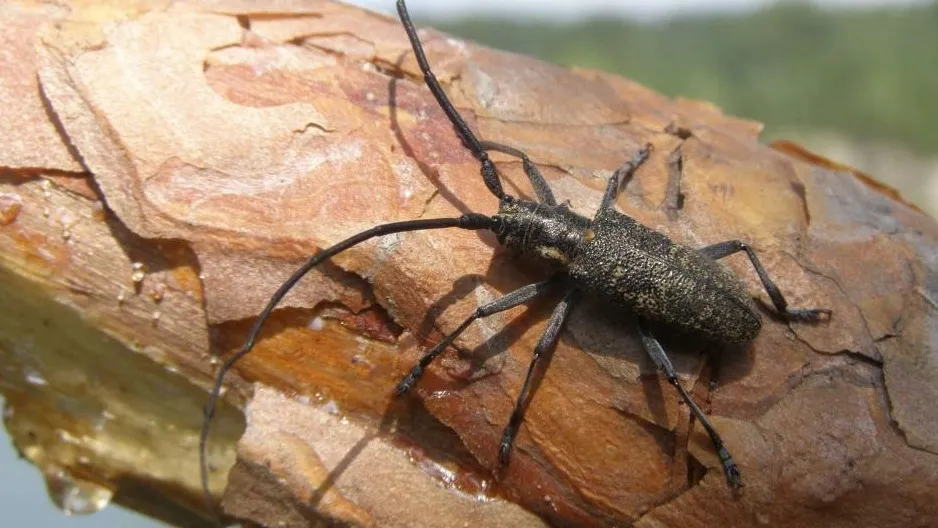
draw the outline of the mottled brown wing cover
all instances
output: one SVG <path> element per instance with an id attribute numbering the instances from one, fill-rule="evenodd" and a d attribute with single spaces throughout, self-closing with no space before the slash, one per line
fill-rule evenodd
<path id="1" fill-rule="evenodd" d="M 761 322 L 749 292 L 744 289 L 742 282 L 723 266 L 690 248 L 674 243 L 666 237 L 615 211 L 603 210 L 591 225 L 595 236 L 583 242 L 569 269 L 570 276 L 587 291 L 596 297 L 625 308 L 640 316 L 669 326 L 674 330 L 694 332 L 717 342 L 737 343 L 752 340 L 761 328 Z"/>
<path id="2" fill-rule="evenodd" d="M 668 99 L 626 80 L 588 70 L 568 70 L 478 47 L 429 30 L 420 32 L 439 78 L 479 136 L 523 149 L 539 164 L 560 199 L 588 218 L 597 209 L 609 174 L 648 142 L 655 152 L 623 191 L 617 207 L 690 248 L 738 237 L 752 245 L 793 306 L 829 306 L 835 317 L 826 325 L 785 324 L 768 317 L 753 343 L 723 354 L 716 390 L 710 390 L 710 363 L 694 350 L 669 350 L 682 381 L 706 407 L 744 473 L 746 488 L 732 497 L 707 439 L 657 374 L 621 312 L 585 302 L 572 315 L 519 433 L 510 466 L 497 483 L 500 499 L 478 501 L 475 495 L 492 487 L 499 438 L 552 305 L 546 301 L 475 324 L 422 380 L 417 396 L 389 406 L 393 386 L 427 346 L 459 324 L 479 304 L 544 276 L 499 250 L 492 236 L 461 232 L 414 233 L 362 245 L 310 275 L 287 300 L 231 381 L 236 404 L 251 393 L 244 380 L 261 381 L 299 399 L 257 391 L 226 505 L 231 512 L 263 524 L 305 525 L 316 513 L 361 526 L 537 525 L 541 519 L 563 526 L 938 526 L 938 263 L 935 222 L 850 172 L 787 148 L 783 153 L 758 144 L 759 125 L 725 116 L 705 103 Z M 62 310 L 110 336 L 116 353 L 105 356 L 99 340 L 73 335 L 63 348 L 83 367 L 65 366 L 42 387 L 10 375 L 1 386 L 15 410 L 5 419 L 23 453 L 44 453 L 43 466 L 87 475 L 111 462 L 97 477 L 114 486 L 129 479 L 199 504 L 195 442 L 204 393 L 166 388 L 209 381 L 211 353 L 231 353 L 271 293 L 306 255 L 376 223 L 498 208 L 478 176 L 478 164 L 461 145 L 420 79 L 399 21 L 326 1 L 282 2 L 273 7 L 232 0 L 122 4 L 77 2 L 72 6 L 0 4 L 16 67 L 0 68 L 4 98 L 0 122 L 18 124 L 3 135 L 1 266 L 57 309 L 21 318 L 22 303 L 2 303 L 5 321 L 33 322 L 34 340 L 21 329 L 0 348 L 11 374 L 58 334 L 39 324 Z M 26 404 L 31 394 L 69 389 L 69 403 L 107 389 L 108 427 L 98 428 L 58 394 L 45 408 Z M 213 442 L 213 489 L 220 494 L 236 428 L 232 410 Z M 667 211 L 668 157 L 681 148 L 683 209 Z M 494 156 L 512 194 L 533 196 L 518 160 Z M 745 257 L 725 259 L 751 295 L 765 296 Z M 108 440 L 127 422 L 136 427 L 118 450 Z M 135 284 L 133 262 L 145 263 L 146 278 Z M 93 373 L 92 382 L 76 383 L 78 371 Z M 8 117 L 31 108 L 29 121 Z M 41 429 L 40 417 L 63 417 Z M 666 131 L 691 131 L 686 141 Z"/>

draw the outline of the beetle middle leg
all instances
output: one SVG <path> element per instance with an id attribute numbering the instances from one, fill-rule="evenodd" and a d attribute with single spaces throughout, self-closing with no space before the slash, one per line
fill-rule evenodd
<path id="1" fill-rule="evenodd" d="M 698 250 L 703 254 L 715 260 L 743 251 L 747 254 L 774 306 L 780 315 L 789 319 L 810 322 L 820 321 L 823 317 L 831 315 L 832 311 L 828 309 L 793 309 L 788 307 L 788 303 L 779 289 L 771 279 L 759 260 L 757 256 L 750 246 L 739 240 L 732 240 L 707 246 Z"/>
<path id="2" fill-rule="evenodd" d="M 395 395 L 401 395 L 412 389 L 432 361 L 437 357 L 474 321 L 509 309 L 518 306 L 539 296 L 549 291 L 560 279 L 559 275 L 548 280 L 524 286 L 496 300 L 479 307 L 455 330 L 447 336 L 423 356 L 419 361 L 395 388 Z"/>
<path id="3" fill-rule="evenodd" d="M 622 181 L 632 176 L 637 169 L 647 160 L 653 147 L 649 144 L 634 154 L 630 160 L 614 171 L 608 182 L 601 204 L 597 213 L 613 207 Z"/>
<path id="4" fill-rule="evenodd" d="M 643 326 L 643 321 L 638 319 L 638 328 L 644 346 L 658 369 L 663 372 L 668 382 L 675 387 L 681 397 L 707 432 L 723 466 L 727 481 L 733 488 L 740 488 L 742 484 L 740 471 L 718 433 L 701 409 L 693 400 L 680 383 L 675 370 L 659 341 Z"/>
<path id="5" fill-rule="evenodd" d="M 513 441 L 523 418 L 527 404 L 532 380 L 543 354 L 553 348 L 559 339 L 562 327 L 565 321 L 580 298 L 579 290 L 571 289 L 554 310 L 548 322 L 546 330 L 535 347 L 531 362 L 511 416 L 503 432 L 499 452 L 499 460 L 504 466 L 508 461 Z"/>

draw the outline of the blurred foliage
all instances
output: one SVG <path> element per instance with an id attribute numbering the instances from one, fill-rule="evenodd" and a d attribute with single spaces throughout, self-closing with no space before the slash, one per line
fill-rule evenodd
<path id="1" fill-rule="evenodd" d="M 590 67 L 624 75 L 664 93 L 712 101 L 732 114 L 757 119 L 773 127 L 835 130 L 857 139 L 895 139 L 921 152 L 938 152 L 938 128 L 932 122 L 938 115 L 938 2 L 908 7 L 824 10 L 803 2 L 781 2 L 748 14 L 727 14 L 686 17 L 648 23 L 605 17 L 570 23 L 483 18 L 432 24 L 439 29 L 495 47 L 540 57 L 559 64 Z"/>

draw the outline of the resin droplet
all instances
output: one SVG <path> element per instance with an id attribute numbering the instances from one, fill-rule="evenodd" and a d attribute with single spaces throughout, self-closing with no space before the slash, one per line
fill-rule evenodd
<path id="1" fill-rule="evenodd" d="M 113 496 L 113 490 L 100 484 L 93 482 L 76 478 L 64 471 L 61 470 L 46 474 L 46 482 L 49 495 L 58 508 L 68 515 L 85 515 L 95 513 L 106 507 L 110 502 Z"/>
<path id="2" fill-rule="evenodd" d="M 22 208 L 22 202 L 20 196 L 14 193 L 2 193 L 0 196 L 0 226 L 5 226 L 14 222 Z"/>
<path id="3" fill-rule="evenodd" d="M 150 289 L 149 294 L 154 303 L 159 303 L 164 299 L 166 289 L 166 285 L 162 283 L 157 283 Z"/>
<path id="4" fill-rule="evenodd" d="M 133 262 L 132 265 L 132 270 L 131 279 L 134 283 L 138 284 L 143 281 L 146 275 L 145 264 L 138 262 Z"/>
<path id="5" fill-rule="evenodd" d="M 44 386 L 48 385 L 48 383 L 41 373 L 35 369 L 28 366 L 23 368 L 23 375 L 25 380 L 30 384 L 37 386 Z"/>
<path id="6" fill-rule="evenodd" d="M 105 212 L 104 204 L 99 200 L 95 200 L 91 205 L 92 212 L 91 213 L 92 218 L 98 221 L 104 221 L 106 217 Z"/>

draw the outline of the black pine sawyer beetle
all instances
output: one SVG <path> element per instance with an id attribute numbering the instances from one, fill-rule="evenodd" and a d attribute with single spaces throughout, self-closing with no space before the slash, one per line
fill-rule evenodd
<path id="1" fill-rule="evenodd" d="M 557 343 L 565 320 L 584 295 L 624 308 L 637 316 L 639 334 L 646 351 L 707 432 L 722 463 L 728 484 L 735 489 L 742 485 L 740 471 L 715 428 L 680 383 L 669 358 L 652 331 L 652 323 L 719 343 L 743 343 L 754 339 L 761 327 L 761 318 L 750 295 L 737 277 L 715 260 L 745 251 L 779 315 L 793 321 L 816 322 L 832 315 L 829 309 L 791 309 L 749 245 L 735 240 L 696 249 L 674 243 L 664 235 L 615 210 L 614 204 L 621 182 L 631 176 L 650 155 L 651 146 L 643 148 L 610 176 L 600 207 L 591 220 L 558 203 L 545 178 L 525 153 L 506 145 L 478 139 L 454 107 L 431 70 L 404 0 L 398 0 L 397 9 L 425 82 L 462 141 L 481 164 L 481 176 L 488 190 L 499 200 L 498 212 L 493 216 L 471 213 L 456 217 L 393 222 L 368 229 L 314 255 L 275 292 L 251 328 L 245 344 L 221 365 L 206 407 L 200 442 L 200 465 L 203 490 L 207 503 L 211 506 L 205 450 L 210 423 L 227 370 L 252 349 L 263 324 L 280 301 L 303 276 L 320 263 L 368 239 L 401 232 L 448 228 L 492 231 L 501 244 L 518 253 L 543 260 L 559 270 L 547 281 L 527 285 L 479 308 L 442 341 L 426 353 L 397 386 L 394 393 L 401 396 L 416 385 L 426 368 L 475 320 L 521 305 L 558 287 L 566 292 L 550 317 L 546 330 L 537 344 L 515 407 L 501 437 L 499 456 L 502 465 L 508 461 L 514 437 L 520 427 L 531 382 L 542 355 Z M 521 200 L 505 193 L 497 170 L 487 151 L 495 151 L 520 158 L 538 201 Z"/>

